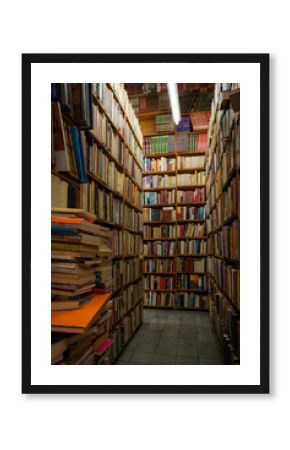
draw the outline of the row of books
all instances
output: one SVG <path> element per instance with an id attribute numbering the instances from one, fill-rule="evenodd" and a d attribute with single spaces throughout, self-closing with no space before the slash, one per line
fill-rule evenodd
<path id="1" fill-rule="evenodd" d="M 157 275 L 148 275 L 144 277 L 144 289 L 161 290 L 180 290 L 184 289 L 200 291 L 206 291 L 207 287 L 207 279 L 206 275 L 188 274 L 177 274 L 177 277 L 173 276 Z"/>
<path id="2" fill-rule="evenodd" d="M 183 238 L 201 238 L 205 237 L 205 223 L 197 223 L 193 224 L 178 224 L 177 227 L 177 236 Z"/>
<path id="3" fill-rule="evenodd" d="M 93 125 L 91 133 L 101 144 L 111 151 L 111 146 L 115 144 L 116 140 L 115 134 L 115 130 L 112 126 L 106 115 L 99 106 L 100 105 L 93 103 Z M 118 131 L 119 135 L 119 139 L 125 143 L 135 157 L 141 166 L 142 161 L 142 151 L 140 147 L 139 143 L 136 139 L 135 136 L 127 122 L 121 115 L 117 115 L 116 120 L 112 119 L 115 127 Z M 120 163 L 122 161 L 118 158 L 117 158 Z M 123 152 L 124 157 L 125 159 L 125 152 Z"/>
<path id="4" fill-rule="evenodd" d="M 190 220 L 188 219 L 197 220 L 199 219 L 204 220 L 205 218 L 205 207 L 187 206 L 182 207 L 178 206 L 176 210 L 176 218 L 177 220 L 181 219 Z"/>
<path id="5" fill-rule="evenodd" d="M 80 186 L 80 207 L 96 215 L 98 219 L 104 220 L 111 223 L 122 224 L 123 212 L 123 201 L 113 193 L 105 188 L 99 186 L 99 184 L 93 180 L 89 183 L 85 183 Z M 142 198 L 141 193 L 135 185 L 126 177 L 123 178 L 124 183 L 123 184 L 124 192 L 119 196 L 123 195 L 126 200 L 134 206 L 139 209 L 141 208 Z"/>
<path id="6" fill-rule="evenodd" d="M 176 247 L 174 241 L 154 241 L 150 242 L 150 241 L 144 243 L 144 255 L 147 256 L 174 256 Z"/>
<path id="7" fill-rule="evenodd" d="M 133 308 L 142 300 L 143 296 L 143 283 L 141 279 L 140 281 L 130 285 L 126 287 L 122 293 L 117 295 L 118 296 L 113 296 L 112 301 L 112 327 Z"/>
<path id="8" fill-rule="evenodd" d="M 124 167 L 127 172 L 134 180 L 141 189 L 142 183 L 142 171 L 140 167 L 135 160 L 126 147 L 126 149 L 124 153 Z"/>
<path id="9" fill-rule="evenodd" d="M 190 190 L 183 191 L 179 190 L 177 192 L 177 202 L 180 203 L 184 202 L 185 203 L 205 202 L 205 188 L 194 188 L 192 191 Z"/>
<path id="10" fill-rule="evenodd" d="M 216 203 L 213 209 L 210 210 L 209 216 L 209 220 L 207 221 L 208 227 L 208 231 L 213 231 L 222 226 L 224 223 L 230 219 L 235 219 L 239 212 L 239 177 L 235 177 L 232 181 L 226 190 Z"/>
<path id="11" fill-rule="evenodd" d="M 142 213 L 138 212 L 133 208 L 125 204 L 124 205 L 124 220 L 123 222 L 124 226 L 129 228 L 137 232 L 142 230 L 143 224 L 143 217 Z"/>
<path id="12" fill-rule="evenodd" d="M 115 326 L 110 333 L 113 342 L 112 347 L 112 357 L 113 361 L 115 360 L 134 333 L 141 324 L 143 320 L 143 303 L 139 302 L 134 308 L 119 321 L 118 325 Z"/>
<path id="13" fill-rule="evenodd" d="M 207 140 L 207 133 L 201 132 L 203 133 L 187 134 L 178 133 L 176 136 L 176 144 L 177 152 L 203 152 L 206 150 Z"/>
<path id="14" fill-rule="evenodd" d="M 231 259 L 239 259 L 240 251 L 239 238 L 240 234 L 238 221 L 234 221 L 230 226 L 226 226 L 220 231 L 209 236 L 208 247 L 209 254 L 223 257 Z"/>
<path id="15" fill-rule="evenodd" d="M 175 294 L 172 292 L 163 292 L 145 291 L 144 296 L 144 306 L 170 308 L 174 306 L 175 298 Z"/>
<path id="16" fill-rule="evenodd" d="M 157 226 L 153 225 L 149 225 L 145 224 L 144 227 L 144 238 L 152 238 L 156 239 L 163 238 L 161 239 L 168 238 L 175 238 L 176 236 L 176 226 L 174 225 L 166 225 L 162 224 Z"/>
<path id="17" fill-rule="evenodd" d="M 174 131 L 175 127 L 173 122 L 171 114 L 159 114 L 161 115 L 156 115 L 155 118 L 156 132 L 167 132 Z"/>
<path id="18" fill-rule="evenodd" d="M 142 194 L 138 186 L 130 179 L 126 176 L 124 178 L 124 192 L 123 190 L 124 199 L 128 201 L 133 204 L 136 208 L 141 209 L 142 207 Z"/>
<path id="19" fill-rule="evenodd" d="M 94 144 L 90 149 L 89 171 L 108 185 L 111 189 L 120 193 L 121 194 L 123 193 L 124 173 L 117 168 L 114 162 L 109 159 L 107 155 L 107 152 L 99 148 Z"/>
<path id="20" fill-rule="evenodd" d="M 145 276 L 144 277 L 144 289 L 150 289 L 157 290 L 155 289 L 162 290 L 166 290 L 166 289 L 170 290 L 174 290 L 176 286 L 175 278 L 174 274 L 173 276 L 167 276 L 151 275 L 147 275 Z"/>
<path id="21" fill-rule="evenodd" d="M 176 263 L 177 272 L 190 273 L 205 273 L 206 271 L 206 259 L 204 258 L 197 258 L 199 259 L 191 258 L 177 258 L 177 265 Z"/>
<path id="22" fill-rule="evenodd" d="M 142 273 L 142 262 L 143 261 L 138 258 L 129 258 L 131 259 L 126 259 L 123 261 L 123 281 L 124 285 L 126 285 L 133 282 L 141 277 Z"/>
<path id="23" fill-rule="evenodd" d="M 74 184 L 68 182 L 63 180 L 58 176 L 51 173 L 51 208 L 80 208 L 80 188 Z"/>
<path id="24" fill-rule="evenodd" d="M 223 143 L 224 151 L 219 157 L 217 152 L 218 146 L 216 147 L 216 151 L 213 156 L 211 165 L 209 169 L 208 182 L 208 188 L 210 188 L 215 181 L 220 183 L 220 188 L 222 188 L 226 185 L 228 181 L 239 167 L 239 156 L 237 156 L 234 150 L 234 138 L 232 138 L 231 141 L 227 141 Z M 216 181 L 216 172 L 219 172 L 218 179 Z"/>
<path id="25" fill-rule="evenodd" d="M 177 274 L 177 290 L 184 289 L 194 290 L 201 291 L 206 291 L 207 289 L 207 276 L 205 275 L 189 274 Z"/>
<path id="26" fill-rule="evenodd" d="M 206 150 L 207 142 L 207 133 L 180 133 L 178 132 L 174 135 L 169 135 L 149 137 L 144 137 L 144 147 L 145 155 L 150 155 L 166 153 L 186 153 L 203 152 Z"/>
<path id="27" fill-rule="evenodd" d="M 123 231 L 118 229 L 113 229 L 112 232 L 112 253 L 113 257 L 120 256 L 124 255 L 123 254 Z"/>
<path id="28" fill-rule="evenodd" d="M 144 161 L 144 171 L 146 172 L 150 171 L 155 172 L 160 171 L 175 171 L 176 165 L 176 159 L 174 158 L 163 158 L 165 157 L 157 158 L 146 158 L 145 156 Z"/>
<path id="29" fill-rule="evenodd" d="M 206 275 L 187 274 L 181 273 L 183 274 L 177 274 L 177 290 L 180 289 L 192 289 L 198 291 L 206 291 L 207 289 L 207 279 Z"/>
<path id="30" fill-rule="evenodd" d="M 176 181 L 177 179 L 177 187 L 180 186 L 193 186 L 204 185 L 206 180 L 205 172 L 201 171 L 197 172 L 193 173 L 195 174 L 177 174 Z"/>
<path id="31" fill-rule="evenodd" d="M 205 165 L 205 157 L 203 156 L 178 156 L 177 159 L 177 170 L 192 169 L 204 169 Z"/>
<path id="32" fill-rule="evenodd" d="M 239 268 L 231 266 L 222 260 L 214 257 L 208 257 L 208 271 L 210 274 L 217 282 L 225 294 L 239 310 L 240 304 L 240 272 Z"/>
<path id="33" fill-rule="evenodd" d="M 206 239 L 204 240 L 178 240 L 177 247 L 178 254 L 187 255 L 206 255 L 207 246 L 207 242 Z"/>
<path id="34" fill-rule="evenodd" d="M 209 291 L 210 289 L 209 302 L 210 316 L 222 346 L 224 359 L 225 364 L 239 364 L 240 340 L 240 316 L 227 299 L 217 290 L 215 284 L 210 282 Z"/>
<path id="35" fill-rule="evenodd" d="M 127 256 L 135 255 L 139 255 L 143 253 L 143 245 L 142 238 L 140 234 L 132 233 L 126 230 L 123 230 L 123 254 Z"/>
<path id="36" fill-rule="evenodd" d="M 170 258 L 166 259 L 161 259 L 155 258 L 151 259 L 145 258 L 144 261 L 143 268 L 144 266 L 144 271 L 145 273 L 149 272 L 152 273 L 156 272 L 163 273 L 170 273 L 175 272 L 175 260 Z"/>
<path id="37" fill-rule="evenodd" d="M 170 187 L 175 188 L 176 184 L 176 177 L 171 175 L 148 175 L 144 177 L 143 178 L 143 189 L 154 188 L 166 187 Z"/>
<path id="38" fill-rule="evenodd" d="M 208 310 L 208 296 L 202 295 L 197 294 L 193 292 L 177 292 L 176 295 L 176 303 L 177 307 L 181 308 L 192 309 Z"/>
<path id="39" fill-rule="evenodd" d="M 144 205 L 150 205 L 163 204 L 161 205 L 167 204 L 171 204 L 175 203 L 175 192 L 177 192 L 174 189 L 170 190 L 163 190 L 159 192 L 145 192 L 143 193 Z"/>
<path id="40" fill-rule="evenodd" d="M 142 140 L 142 135 L 139 123 L 136 117 L 132 106 L 130 102 L 126 91 L 122 83 L 109 84 L 105 83 L 92 83 L 92 91 L 98 99 L 106 112 L 118 130 L 124 137 L 127 143 L 131 144 L 131 134 L 134 138 L 132 131 L 133 129 L 140 143 Z M 124 110 L 125 115 L 122 114 Z"/>
<path id="41" fill-rule="evenodd" d="M 88 146 L 85 131 L 75 126 L 70 126 L 63 119 L 61 107 L 59 102 L 52 102 L 52 128 L 51 151 L 51 167 L 58 172 L 62 172 L 67 173 L 81 182 L 87 182 L 87 175 L 86 171 L 88 154 Z"/>
<path id="42" fill-rule="evenodd" d="M 161 208 L 145 208 L 143 211 L 143 217 L 145 222 L 152 221 L 164 221 L 164 222 L 168 221 L 172 221 L 176 220 L 176 212 L 175 208 L 171 207 L 165 207 Z"/>
<path id="43" fill-rule="evenodd" d="M 53 102 L 59 102 L 65 114 L 80 128 L 86 129 L 87 128 L 92 128 L 92 85 L 89 83 L 51 83 L 51 98 Z"/>
<path id="44" fill-rule="evenodd" d="M 164 239 L 168 238 L 169 239 L 176 238 L 176 236 L 184 238 L 201 238 L 205 237 L 205 223 L 192 223 L 188 224 L 184 224 L 170 225 L 162 224 L 158 226 L 146 224 L 144 226 L 144 238 L 160 239 Z"/>
<path id="45" fill-rule="evenodd" d="M 124 260 L 118 259 L 113 260 L 112 266 L 113 280 L 113 292 L 117 292 L 122 287 L 134 282 L 141 277 L 142 273 L 142 261 L 138 257 L 134 258 L 125 258 Z"/>

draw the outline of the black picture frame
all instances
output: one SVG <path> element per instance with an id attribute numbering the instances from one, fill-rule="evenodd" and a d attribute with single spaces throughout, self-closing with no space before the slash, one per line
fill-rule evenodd
<path id="1" fill-rule="evenodd" d="M 269 394 L 269 58 L 269 54 L 22 54 L 22 393 L 45 394 L 180 394 Z M 260 377 L 260 385 L 127 385 L 31 385 L 31 378 L 31 67 L 33 63 L 117 63 L 121 64 L 132 63 L 215 63 L 219 64 L 228 63 L 255 63 L 260 65 L 260 250 Z"/>

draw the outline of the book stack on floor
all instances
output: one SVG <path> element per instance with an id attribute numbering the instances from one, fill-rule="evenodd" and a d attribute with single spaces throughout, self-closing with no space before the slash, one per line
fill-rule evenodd
<path id="1" fill-rule="evenodd" d="M 110 350 L 112 343 L 109 337 L 109 324 L 111 313 L 111 306 L 112 274 L 110 261 L 109 264 L 109 272 L 102 272 L 102 266 L 107 267 L 112 255 L 110 246 L 111 236 L 111 231 L 93 222 L 95 217 L 85 211 L 69 209 L 53 209 L 51 223 L 52 250 L 51 254 L 52 308 L 52 344 L 57 349 L 63 349 L 60 354 L 52 352 L 52 362 L 67 364 L 93 364 L 106 362 L 110 360 Z M 69 339 L 66 334 L 74 334 Z M 99 350 L 101 344 L 104 351 Z"/>
<path id="2" fill-rule="evenodd" d="M 208 148 L 206 156 L 206 185 L 207 195 L 206 210 L 208 241 L 208 280 L 210 297 L 210 313 L 213 324 L 219 338 L 223 352 L 225 364 L 239 364 L 240 358 L 240 345 L 239 341 L 240 331 L 240 299 L 239 228 L 240 224 L 239 213 L 240 142 L 239 87 L 238 83 L 217 83 L 215 89 L 214 98 L 212 105 L 209 133 Z"/>

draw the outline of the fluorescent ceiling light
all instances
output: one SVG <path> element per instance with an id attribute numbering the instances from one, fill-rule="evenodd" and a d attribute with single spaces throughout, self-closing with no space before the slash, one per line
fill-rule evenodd
<path id="1" fill-rule="evenodd" d="M 177 85 L 176 83 L 167 83 L 170 101 L 173 119 L 173 120 L 177 126 L 181 119 L 179 101 Z"/>

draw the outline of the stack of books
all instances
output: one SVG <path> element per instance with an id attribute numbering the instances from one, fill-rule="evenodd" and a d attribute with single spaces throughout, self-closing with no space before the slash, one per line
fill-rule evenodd
<path id="1" fill-rule="evenodd" d="M 52 310 L 57 310 L 78 309 L 89 301 L 92 291 L 98 288 L 98 292 L 103 293 L 110 293 L 112 288 L 112 272 L 111 265 L 112 251 L 110 246 L 112 238 L 110 230 L 99 225 L 92 223 L 95 217 L 81 210 L 67 209 L 56 209 L 52 211 L 51 224 L 51 236 L 52 240 L 51 247 L 52 250 L 51 255 L 52 260 L 51 267 L 51 278 Z"/>

